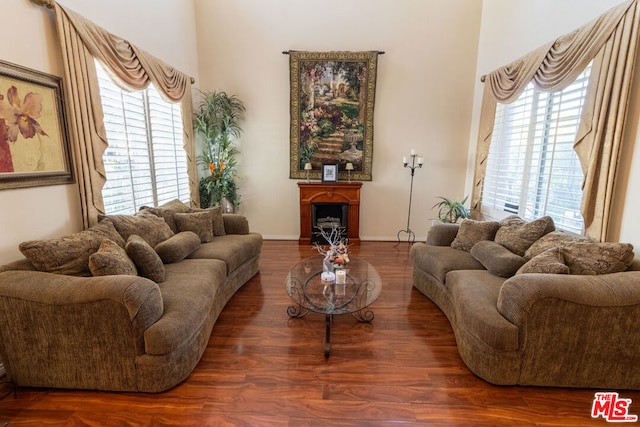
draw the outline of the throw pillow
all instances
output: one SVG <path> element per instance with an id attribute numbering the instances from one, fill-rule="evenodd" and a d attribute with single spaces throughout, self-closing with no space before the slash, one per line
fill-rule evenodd
<path id="1" fill-rule="evenodd" d="M 529 260 L 548 249 L 555 247 L 563 247 L 568 243 L 578 241 L 591 241 L 586 237 L 571 234 L 558 230 L 556 230 L 544 235 L 533 243 L 525 253 L 524 257 Z"/>
<path id="2" fill-rule="evenodd" d="M 137 235 L 144 239 L 150 246 L 154 247 L 159 243 L 169 238 L 174 234 L 164 219 L 145 210 L 143 210 L 134 215 L 119 215 L 99 216 L 99 218 L 108 218 L 112 220 L 116 229 L 126 242 L 131 235 Z"/>
<path id="3" fill-rule="evenodd" d="M 495 236 L 495 241 L 501 244 L 514 253 L 523 256 L 528 248 L 537 240 L 547 233 L 552 232 L 555 228 L 552 217 L 547 216 L 528 222 L 524 221 L 515 214 L 504 219 L 500 223 L 500 227 Z"/>
<path id="4" fill-rule="evenodd" d="M 626 243 L 592 242 L 571 242 L 566 244 L 563 249 L 566 264 L 569 268 L 570 274 L 583 275 L 590 275 L 605 274 L 626 271 L 631 264 L 634 258 L 633 245 Z"/>
<path id="5" fill-rule="evenodd" d="M 191 231 L 195 233 L 199 236 L 201 242 L 204 243 L 210 242 L 213 238 L 212 219 L 212 212 L 205 210 L 200 212 L 188 213 L 176 213 L 174 217 L 179 230 L 181 231 Z"/>
<path id="6" fill-rule="evenodd" d="M 132 260 L 128 257 L 126 252 L 123 248 L 113 241 L 109 239 L 104 239 L 101 244 L 97 252 L 93 253 L 89 258 L 89 268 L 93 276 L 120 275 L 137 275 L 137 270 L 135 265 Z"/>
<path id="7" fill-rule="evenodd" d="M 546 250 L 532 258 L 517 271 L 516 274 L 531 273 L 563 274 L 569 274 L 570 271 L 568 266 L 564 262 L 564 258 L 562 249 L 558 247 L 554 247 Z"/>
<path id="8" fill-rule="evenodd" d="M 497 221 L 479 221 L 468 219 L 464 219 L 461 223 L 457 234 L 451 245 L 452 248 L 468 251 L 477 243 L 484 240 L 493 240 L 500 225 Z"/>
<path id="9" fill-rule="evenodd" d="M 226 232 L 223 218 L 222 209 L 221 207 L 211 207 L 213 208 L 200 209 L 196 208 L 192 208 L 189 212 L 198 212 L 207 211 L 211 213 L 212 217 L 212 228 L 214 236 L 222 236 L 226 235 Z"/>
<path id="10" fill-rule="evenodd" d="M 525 264 L 526 260 L 522 257 L 513 253 L 503 246 L 494 241 L 485 240 L 477 243 L 473 246 L 470 252 L 472 256 L 486 268 L 490 272 L 498 276 L 507 278 L 513 276 L 519 268 Z"/>
<path id="11" fill-rule="evenodd" d="M 190 211 L 190 207 L 177 199 L 171 201 L 157 207 L 150 207 L 144 206 L 140 208 L 140 211 L 146 211 L 155 215 L 163 218 L 174 234 L 177 234 L 179 231 L 173 217 L 175 213 L 186 213 Z"/>
<path id="12" fill-rule="evenodd" d="M 113 223 L 108 219 L 86 230 L 58 238 L 28 241 L 20 243 L 19 248 L 21 252 L 37 270 L 52 273 L 69 275 L 90 276 L 89 261 L 90 255 L 97 251 L 104 239 L 109 239 L 124 247 L 124 241 L 114 227 Z"/>
<path id="13" fill-rule="evenodd" d="M 139 275 L 152 280 L 157 283 L 162 283 L 165 279 L 165 270 L 161 259 L 152 247 L 143 239 L 140 236 L 133 234 L 128 239 L 125 246 L 126 253 L 136 265 Z"/>
<path id="14" fill-rule="evenodd" d="M 181 261 L 197 249 L 201 243 L 200 237 L 195 233 L 191 231 L 183 231 L 158 244 L 154 249 L 165 264 L 173 263 Z"/>

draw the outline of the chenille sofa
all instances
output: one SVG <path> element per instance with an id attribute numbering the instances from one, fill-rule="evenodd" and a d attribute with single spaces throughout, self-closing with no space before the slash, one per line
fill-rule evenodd
<path id="1" fill-rule="evenodd" d="M 437 224 L 430 229 L 426 242 L 412 245 L 413 285 L 439 307 L 451 323 L 461 358 L 471 371 L 488 382 L 501 385 L 525 385 L 620 389 L 640 389 L 640 273 L 640 265 L 630 244 L 600 243 L 576 237 L 554 230 L 553 221 L 548 216 L 528 223 L 513 215 L 500 222 L 464 220 L 461 224 Z"/>
<path id="2" fill-rule="evenodd" d="M 22 242 L 20 249 L 25 258 L 0 267 L 0 360 L 4 365 L 10 381 L 17 386 L 92 389 L 119 391 L 158 392 L 171 388 L 188 377 L 199 361 L 206 347 L 213 327 L 222 309 L 237 290 L 258 272 L 262 238 L 260 234 L 250 232 L 246 218 L 236 214 L 222 214 L 219 209 L 192 209 L 176 200 L 157 208 L 144 208 L 135 215 L 115 215 L 103 217 L 97 225 L 81 232 L 55 239 Z"/>

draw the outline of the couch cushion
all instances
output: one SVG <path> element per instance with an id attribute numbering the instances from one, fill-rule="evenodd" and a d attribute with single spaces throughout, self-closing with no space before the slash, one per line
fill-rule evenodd
<path id="1" fill-rule="evenodd" d="M 202 209 L 194 208 L 190 209 L 190 212 L 197 212 L 206 211 L 211 213 L 212 227 L 214 237 L 215 236 L 219 236 L 226 235 L 225 225 L 223 220 L 222 207 L 213 207 L 211 208 Z"/>
<path id="2" fill-rule="evenodd" d="M 89 268 L 93 276 L 120 275 L 137 275 L 137 270 L 135 265 L 132 260 L 128 257 L 126 252 L 123 248 L 113 241 L 109 239 L 104 239 L 101 244 L 97 252 L 93 253 L 89 258 Z"/>
<path id="3" fill-rule="evenodd" d="M 144 240 L 139 236 L 134 234 L 129 237 L 125 246 L 125 249 L 128 255 L 136 265 L 139 275 L 152 280 L 157 283 L 162 283 L 165 279 L 165 270 L 161 259 L 152 247 Z"/>
<path id="4" fill-rule="evenodd" d="M 455 238 L 451 244 L 452 248 L 466 251 L 470 251 L 473 246 L 480 241 L 487 240 L 494 240 L 495 235 L 500 225 L 495 221 L 477 221 L 469 219 L 464 219 L 461 223 L 459 229 Z"/>
<path id="5" fill-rule="evenodd" d="M 256 232 L 243 235 L 228 235 L 215 237 L 213 241 L 203 244 L 191 254 L 187 258 L 194 259 L 218 259 L 224 261 L 227 265 L 227 274 L 232 272 L 246 261 L 254 257 L 259 255 L 262 245 L 262 236 Z"/>
<path id="6" fill-rule="evenodd" d="M 578 241 L 591 241 L 589 238 L 568 233 L 558 230 L 546 234 L 534 242 L 526 251 L 524 257 L 529 260 L 549 249 L 556 247 L 562 247 L 568 243 Z"/>
<path id="7" fill-rule="evenodd" d="M 83 231 L 58 238 L 20 242 L 19 249 L 22 253 L 37 270 L 52 273 L 69 275 L 90 276 L 89 261 L 90 255 L 96 252 L 104 239 L 109 239 L 124 247 L 124 241 L 114 227 L 113 223 L 109 220 L 100 223 Z"/>
<path id="8" fill-rule="evenodd" d="M 554 230 L 555 228 L 552 217 L 547 216 L 528 222 L 525 221 L 516 215 L 505 217 L 500 223 L 500 227 L 495 236 L 495 241 L 501 244 L 514 253 L 523 256 L 529 247 L 537 240 L 544 235 Z"/>
<path id="9" fill-rule="evenodd" d="M 634 258 L 633 245 L 626 243 L 592 242 L 572 242 L 567 244 L 562 248 L 565 262 L 569 269 L 571 274 L 586 275 L 605 274 L 626 271 L 631 264 Z"/>
<path id="10" fill-rule="evenodd" d="M 205 243 L 209 242 L 213 239 L 212 218 L 211 212 L 205 211 L 189 213 L 176 213 L 174 217 L 177 226 L 180 231 L 192 231 L 200 237 L 201 243 Z"/>
<path id="11" fill-rule="evenodd" d="M 170 353 L 191 340 L 193 336 L 199 333 L 204 324 L 208 321 L 218 288 L 226 276 L 226 267 L 223 261 L 216 260 L 191 260 L 187 259 L 177 263 L 166 265 L 166 280 L 158 285 L 162 294 L 164 310 L 162 318 L 144 332 L 145 346 L 145 353 L 159 355 Z"/>
<path id="12" fill-rule="evenodd" d="M 144 210 L 135 215 L 117 215 L 99 216 L 101 221 L 105 218 L 109 218 L 113 223 L 116 229 L 126 242 L 132 234 L 138 235 L 152 247 L 174 235 L 174 234 L 163 218 L 156 216 Z"/>
<path id="13" fill-rule="evenodd" d="M 177 234 L 179 231 L 173 217 L 175 213 L 186 213 L 190 211 L 190 207 L 177 199 L 171 201 L 157 207 L 150 207 L 144 206 L 139 209 L 142 211 L 146 211 L 155 215 L 163 218 L 174 234 Z"/>
<path id="14" fill-rule="evenodd" d="M 201 242 L 200 237 L 195 233 L 191 231 L 178 232 L 178 233 L 166 240 L 156 245 L 154 249 L 165 264 L 178 262 L 184 259 L 200 246 Z"/>
<path id="15" fill-rule="evenodd" d="M 519 268 L 525 264 L 526 260 L 522 257 L 513 253 L 505 247 L 494 241 L 481 241 L 472 247 L 470 254 L 477 260 L 489 271 L 501 277 L 507 278 L 513 276 Z"/>
<path id="16" fill-rule="evenodd" d="M 516 274 L 531 273 L 558 274 L 569 274 L 569 267 L 564 262 L 563 250 L 559 247 L 552 247 L 532 258 L 517 271 Z"/>
<path id="17" fill-rule="evenodd" d="M 433 246 L 422 244 L 418 245 L 414 245 L 412 252 L 413 260 L 413 264 L 422 270 L 431 274 L 444 285 L 447 273 L 454 270 L 484 270 L 484 267 L 468 252 L 447 246 Z"/>
<path id="18" fill-rule="evenodd" d="M 493 349 L 505 351 L 518 349 L 518 328 L 502 316 L 497 309 L 498 296 L 502 285 L 506 279 L 494 275 L 488 271 L 479 271 L 452 271 L 447 276 L 447 286 L 450 291 L 457 321 L 455 327 L 464 329 L 466 333 L 470 334 Z"/>

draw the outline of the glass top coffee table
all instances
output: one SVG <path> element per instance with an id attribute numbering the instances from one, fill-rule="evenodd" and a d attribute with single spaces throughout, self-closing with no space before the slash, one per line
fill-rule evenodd
<path id="1" fill-rule="evenodd" d="M 344 284 L 325 283 L 321 280 L 323 256 L 317 256 L 302 260 L 292 268 L 287 277 L 286 282 L 287 292 L 295 304 L 288 307 L 287 312 L 289 316 L 297 318 L 305 316 L 309 311 L 325 315 L 326 323 L 325 350 L 325 357 L 329 357 L 330 347 L 330 336 L 333 316 L 339 314 L 351 314 L 357 321 L 370 323 L 373 319 L 375 314 L 368 308 L 379 296 L 382 288 L 382 283 L 379 275 L 375 268 L 365 260 L 353 257 L 344 269 L 346 273 Z"/>

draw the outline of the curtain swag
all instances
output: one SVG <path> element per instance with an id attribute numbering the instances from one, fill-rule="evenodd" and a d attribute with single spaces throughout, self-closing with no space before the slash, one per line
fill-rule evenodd
<path id="1" fill-rule="evenodd" d="M 629 0 L 617 6 L 580 28 L 531 52 L 523 57 L 484 76 L 485 85 L 479 129 L 474 180 L 471 205 L 478 212 L 481 206 L 481 197 L 497 102 L 508 103 L 515 101 L 530 81 L 540 90 L 559 91 L 571 84 L 589 63 L 593 63 L 585 102 L 574 146 L 585 175 L 581 208 L 587 236 L 606 241 L 614 183 L 622 139 L 623 128 L 638 43 L 639 10 L 636 0 Z"/>
<path id="2" fill-rule="evenodd" d="M 70 134 L 72 138 L 73 156 L 79 185 L 84 224 L 85 228 L 97 223 L 98 214 L 104 214 L 102 191 L 106 178 L 102 156 L 108 145 L 103 121 L 104 119 L 94 62 L 94 58 L 104 65 L 107 72 L 114 76 L 114 81 L 127 90 L 133 89 L 142 90 L 152 83 L 168 102 L 180 102 L 183 122 L 183 145 L 186 153 L 192 205 L 197 206 L 199 202 L 196 155 L 193 141 L 191 84 L 193 79 L 118 36 L 112 34 L 52 0 L 32 0 L 36 3 L 55 10 L 57 31 L 62 50 L 65 73 L 65 94 L 67 101 Z"/>

